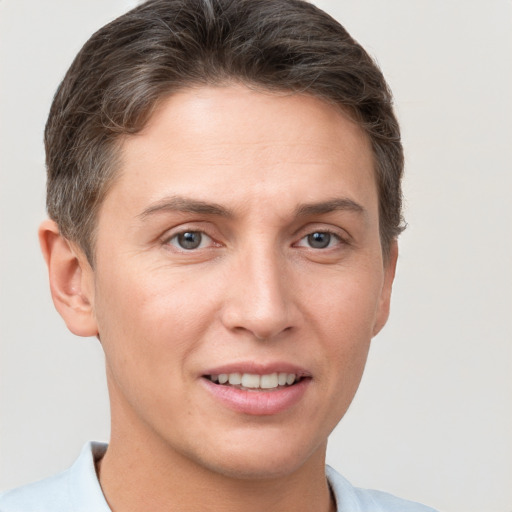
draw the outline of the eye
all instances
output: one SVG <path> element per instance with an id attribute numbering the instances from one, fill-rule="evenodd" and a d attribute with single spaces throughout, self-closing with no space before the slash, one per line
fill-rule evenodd
<path id="1" fill-rule="evenodd" d="M 309 234 L 301 239 L 297 245 L 300 247 L 309 247 L 315 249 L 324 249 L 329 248 L 341 242 L 341 238 L 333 233 L 325 231 L 318 231 Z"/>
<path id="2" fill-rule="evenodd" d="M 203 248 L 211 244 L 212 240 L 209 236 L 204 233 L 200 231 L 185 231 L 175 235 L 169 239 L 168 243 L 178 248 L 179 249 L 188 251 Z"/>

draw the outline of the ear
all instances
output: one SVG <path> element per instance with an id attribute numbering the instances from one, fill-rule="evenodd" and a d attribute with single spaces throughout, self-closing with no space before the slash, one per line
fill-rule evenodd
<path id="1" fill-rule="evenodd" d="M 39 239 L 42 252 L 48 268 L 51 293 L 54 304 L 70 331 L 79 336 L 96 336 L 98 332 L 93 306 L 94 302 L 94 276 L 93 271 L 82 251 L 62 236 L 56 223 L 51 220 L 45 220 L 39 228 Z"/>
<path id="2" fill-rule="evenodd" d="M 384 279 L 378 306 L 376 322 L 375 323 L 373 332 L 373 336 L 377 335 L 387 322 L 389 316 L 392 286 L 394 280 L 398 255 L 398 244 L 395 239 L 391 244 L 388 256 L 384 263 Z"/>

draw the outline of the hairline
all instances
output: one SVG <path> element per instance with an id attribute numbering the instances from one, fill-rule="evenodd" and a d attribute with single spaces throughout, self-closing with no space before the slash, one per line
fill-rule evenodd
<path id="1" fill-rule="evenodd" d="M 122 133 L 113 138 L 110 148 L 109 161 L 107 165 L 108 169 L 105 175 L 105 181 L 100 187 L 91 222 L 90 232 L 84 241 L 78 240 L 73 240 L 82 250 L 93 269 L 95 265 L 95 253 L 99 218 L 102 207 L 111 189 L 123 174 L 123 146 L 125 141 L 142 133 L 156 113 L 169 99 L 179 93 L 211 87 L 228 87 L 240 85 L 258 93 L 264 94 L 285 96 L 302 95 L 315 98 L 337 109 L 340 114 L 346 117 L 352 122 L 357 125 L 366 138 L 370 146 L 374 184 L 377 188 L 377 192 L 379 223 L 379 235 L 384 262 L 389 256 L 391 243 L 396 240 L 396 236 L 390 239 L 390 243 L 386 244 L 381 231 L 381 197 L 377 173 L 379 164 L 374 145 L 374 140 L 357 117 L 356 113 L 347 105 L 335 101 L 323 95 L 310 90 L 295 91 L 291 88 L 279 87 L 269 87 L 255 81 L 245 81 L 238 77 L 226 77 L 209 80 L 199 80 L 191 81 L 166 92 L 162 92 L 154 101 L 144 114 L 145 120 L 138 131 L 130 133 Z"/>

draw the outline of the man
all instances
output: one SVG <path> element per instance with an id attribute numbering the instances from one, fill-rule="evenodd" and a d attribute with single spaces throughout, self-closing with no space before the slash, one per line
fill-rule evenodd
<path id="1" fill-rule="evenodd" d="M 359 385 L 371 339 L 386 323 L 397 256 L 397 237 L 402 229 L 400 184 L 404 156 L 387 86 L 376 65 L 338 23 L 312 5 L 297 0 L 150 0 L 95 33 L 77 56 L 56 94 L 45 132 L 48 173 L 48 219 L 40 227 L 40 242 L 49 270 L 52 298 L 69 329 L 78 336 L 97 336 L 105 352 L 112 421 L 110 444 L 88 444 L 73 467 L 59 476 L 2 495 L 0 511 L 233 511 L 418 511 L 431 509 L 383 493 L 354 488 L 331 468 L 324 468 L 327 437 L 346 411 Z"/>

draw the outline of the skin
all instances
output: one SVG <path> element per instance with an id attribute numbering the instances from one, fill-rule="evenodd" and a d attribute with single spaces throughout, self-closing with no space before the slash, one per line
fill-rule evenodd
<path id="1" fill-rule="evenodd" d="M 40 226 L 41 245 L 49 267 L 52 294 L 57 308 L 74 334 L 99 337 L 105 352 L 112 417 L 111 442 L 99 469 L 102 488 L 113 511 L 165 510 L 334 511 L 324 473 L 327 437 L 345 413 L 360 383 L 371 339 L 387 321 L 397 250 L 394 243 L 388 258 L 383 258 L 379 236 L 378 201 L 370 143 L 364 133 L 337 108 L 311 96 L 264 93 L 234 86 L 190 89 L 174 95 L 161 104 L 141 133 L 123 139 L 120 174 L 99 211 L 93 270 L 79 248 L 60 237 L 52 220 Z M 308 386 L 298 402 L 275 415 L 252 415 L 234 411 L 217 400 L 204 385 L 204 373 L 210 368 L 251 361 L 261 365 L 288 363 L 307 370 Z M 180 248 L 178 233 L 203 232 L 202 245 L 192 250 Z M 311 247 L 311 233 L 331 233 L 327 248 Z"/>

